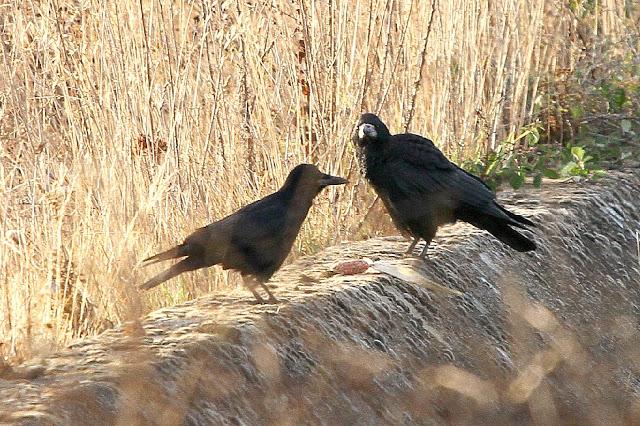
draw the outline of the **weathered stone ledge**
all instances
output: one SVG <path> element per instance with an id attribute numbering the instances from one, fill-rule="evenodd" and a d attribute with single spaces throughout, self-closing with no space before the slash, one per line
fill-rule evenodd
<path id="1" fill-rule="evenodd" d="M 500 198 L 540 224 L 535 236 L 540 248 L 534 253 L 514 253 L 487 234 L 465 225 L 456 225 L 439 234 L 430 264 L 399 258 L 408 243 L 395 237 L 343 244 L 289 265 L 274 277 L 274 293 L 284 302 L 279 305 L 250 305 L 251 298 L 216 294 L 152 313 L 137 324 L 130 324 L 80 342 L 34 366 L 24 365 L 22 370 L 35 372 L 31 378 L 0 380 L 0 421 L 28 424 L 389 424 L 574 423 L 622 424 L 640 420 L 640 332 L 640 256 L 638 252 L 640 173 L 621 171 L 597 182 L 548 184 L 541 190 L 534 189 Z M 414 269 L 435 283 L 464 293 L 461 297 L 422 287 L 379 273 L 327 277 L 326 273 L 337 261 L 367 257 Z"/>

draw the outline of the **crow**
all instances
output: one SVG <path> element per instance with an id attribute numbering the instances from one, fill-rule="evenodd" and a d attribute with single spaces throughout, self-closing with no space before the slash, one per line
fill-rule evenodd
<path id="1" fill-rule="evenodd" d="M 496 201 L 494 193 L 481 179 L 450 162 L 431 140 L 418 135 L 409 133 L 392 135 L 387 127 L 375 114 L 367 113 L 361 115 L 353 135 L 361 171 L 382 200 L 396 227 L 406 236 L 414 238 L 406 254 L 410 254 L 421 238 L 427 242 L 419 257 L 427 258 L 427 250 L 439 227 L 444 224 L 453 223 L 459 220 L 467 222 L 478 228 L 486 230 L 499 240 L 518 251 L 523 252 L 535 250 L 537 244 L 511 227 L 524 228 L 536 225 L 528 219 L 505 209 Z"/>
<path id="2" fill-rule="evenodd" d="M 244 284 L 253 294 L 259 303 L 264 303 L 264 299 L 256 291 L 257 284 L 267 292 L 270 302 L 277 302 L 265 284 L 282 265 L 289 252 L 314 199 L 325 186 L 332 185 L 339 185 L 347 183 L 346 179 L 323 173 L 313 164 L 301 164 L 292 169 L 282 187 L 276 192 L 246 206 L 218 221 L 198 229 L 188 236 L 181 244 L 143 260 L 146 265 L 174 258 L 184 258 L 165 271 L 155 276 L 140 286 L 141 289 L 150 289 L 182 273 L 219 264 L 225 269 L 233 269 L 239 271 L 243 277 Z"/>

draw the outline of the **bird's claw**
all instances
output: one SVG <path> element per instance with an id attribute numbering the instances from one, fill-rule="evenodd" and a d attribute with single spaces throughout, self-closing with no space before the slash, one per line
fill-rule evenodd
<path id="1" fill-rule="evenodd" d="M 281 302 L 275 298 L 270 298 L 265 300 L 264 298 L 257 299 L 256 297 L 256 300 L 248 302 L 250 303 L 249 304 L 256 305 L 260 305 L 277 304 Z"/>

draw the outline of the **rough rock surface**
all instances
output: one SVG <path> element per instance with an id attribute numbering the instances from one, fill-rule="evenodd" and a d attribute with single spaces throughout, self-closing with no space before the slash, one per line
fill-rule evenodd
<path id="1" fill-rule="evenodd" d="M 529 423 L 626 424 L 640 421 L 640 255 L 638 251 L 640 224 L 640 172 L 618 173 L 596 182 L 546 184 L 544 188 L 501 197 L 505 203 L 537 221 L 537 252 L 522 254 L 510 250 L 485 233 L 463 224 L 445 228 L 438 236 L 429 264 L 400 258 L 408 243 L 400 238 L 384 238 L 355 243 L 345 243 L 291 264 L 275 276 L 272 285 L 281 305 L 250 305 L 251 294 L 239 298 L 220 293 L 152 313 L 142 320 L 77 343 L 39 363 L 21 365 L 14 376 L 0 378 L 0 422 L 31 424 L 252 424 L 438 424 Z M 366 257 L 417 271 L 436 284 L 463 292 L 460 296 L 423 287 L 374 271 L 349 276 L 326 274 L 339 261 Z"/>

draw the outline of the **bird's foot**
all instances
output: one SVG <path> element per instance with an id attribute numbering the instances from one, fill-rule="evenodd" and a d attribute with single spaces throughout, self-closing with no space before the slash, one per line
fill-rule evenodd
<path id="1" fill-rule="evenodd" d="M 255 301 L 250 301 L 249 304 L 254 305 L 262 305 L 275 304 L 279 304 L 280 302 L 279 300 L 274 297 L 271 297 L 267 299 L 260 297 L 253 300 Z"/>
<path id="2" fill-rule="evenodd" d="M 418 257 L 427 262 L 431 261 L 430 260 L 428 253 L 429 244 L 426 244 Z"/>
<path id="3" fill-rule="evenodd" d="M 430 261 L 430 258 L 427 251 L 428 251 L 428 246 L 425 246 L 423 250 L 418 254 L 414 254 L 413 250 L 405 252 L 403 255 L 403 258 L 410 259 L 417 259 L 425 261 Z"/>
<path id="4" fill-rule="evenodd" d="M 279 302 L 279 300 L 275 298 L 271 292 L 267 290 L 268 298 L 265 303 L 268 304 L 278 304 Z"/>
<path id="5" fill-rule="evenodd" d="M 261 287 L 264 289 L 268 296 L 268 300 L 267 303 L 276 304 L 280 302 L 273 296 L 273 295 L 265 283 L 260 283 Z"/>
<path id="6" fill-rule="evenodd" d="M 256 300 L 253 302 L 249 302 L 252 304 L 265 304 L 266 301 L 260 295 L 255 289 L 251 289 L 251 291 Z"/>
<path id="7" fill-rule="evenodd" d="M 268 304 L 278 304 L 281 302 L 273 296 L 271 296 L 267 301 Z"/>
<path id="8" fill-rule="evenodd" d="M 413 257 L 413 251 L 415 247 L 419 241 L 419 238 L 414 238 L 406 251 L 404 252 L 403 257 Z"/>
<path id="9" fill-rule="evenodd" d="M 431 259 L 429 255 L 425 253 L 423 256 L 422 252 L 417 258 L 425 262 L 431 262 Z"/>

